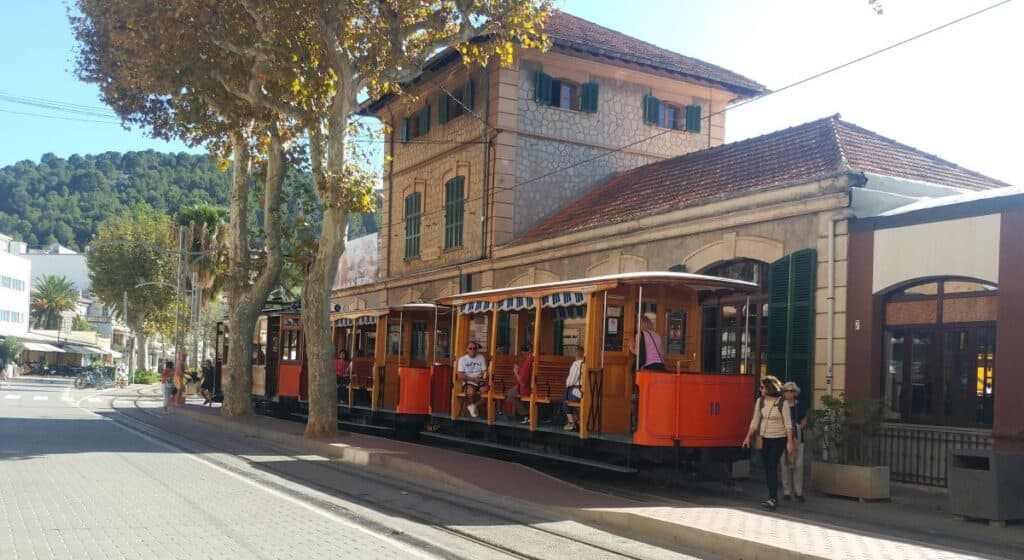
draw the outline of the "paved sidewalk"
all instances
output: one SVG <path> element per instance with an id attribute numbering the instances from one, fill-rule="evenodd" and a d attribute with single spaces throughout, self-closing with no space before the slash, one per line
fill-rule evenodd
<path id="1" fill-rule="evenodd" d="M 302 437 L 303 424 L 261 416 L 253 416 L 238 420 L 220 418 L 219 409 L 188 404 L 179 411 L 194 419 L 240 433 L 266 439 L 311 453 L 338 458 L 346 462 L 383 469 L 408 479 L 454 488 L 464 493 L 475 493 L 557 510 L 573 517 L 599 523 L 634 537 L 669 542 L 727 557 L 750 559 L 820 558 L 825 559 L 959 559 L 1004 557 L 983 555 L 964 550 L 952 550 L 924 543 L 818 523 L 781 514 L 770 514 L 735 506 L 707 506 L 667 500 L 662 503 L 632 500 L 583 489 L 522 465 L 445 449 L 360 434 L 344 433 L 329 439 L 315 440 Z M 788 543 L 799 543 L 800 553 L 784 548 Z"/>

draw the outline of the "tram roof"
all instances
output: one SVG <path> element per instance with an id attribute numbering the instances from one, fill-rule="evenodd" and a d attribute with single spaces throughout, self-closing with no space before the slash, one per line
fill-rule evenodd
<path id="1" fill-rule="evenodd" d="M 432 303 L 408 303 L 394 306 L 376 308 L 333 312 L 330 316 L 332 320 L 347 318 L 352 319 L 371 316 L 378 317 L 386 315 L 393 311 L 433 311 L 439 308 L 447 309 Z"/>
<path id="2" fill-rule="evenodd" d="M 751 282 L 698 274 L 654 271 L 656 272 L 642 272 L 624 273 L 522 286 L 478 291 L 443 297 L 437 301 L 445 305 L 458 305 L 475 301 L 489 301 L 494 302 L 515 296 L 536 297 L 563 292 L 581 292 L 585 293 L 610 290 L 622 285 L 667 286 L 684 287 L 699 291 L 727 291 L 743 293 L 756 291 L 760 286 Z"/>

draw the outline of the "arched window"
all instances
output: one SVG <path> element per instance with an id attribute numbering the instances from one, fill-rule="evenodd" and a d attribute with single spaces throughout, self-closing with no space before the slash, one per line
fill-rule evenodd
<path id="1" fill-rule="evenodd" d="M 768 263 L 750 259 L 740 259 L 718 264 L 703 270 L 703 274 L 753 282 L 762 288 L 755 294 L 751 294 L 749 298 L 745 295 L 725 297 L 709 296 L 702 299 L 702 371 L 745 374 L 763 374 L 766 365 L 768 312 L 767 281 Z"/>
<path id="2" fill-rule="evenodd" d="M 993 414 L 996 319 L 996 286 L 968 279 L 943 278 L 927 280 L 901 287 L 888 293 L 883 300 L 884 323 L 882 389 L 890 419 L 912 422 L 973 427 L 992 427 Z"/>

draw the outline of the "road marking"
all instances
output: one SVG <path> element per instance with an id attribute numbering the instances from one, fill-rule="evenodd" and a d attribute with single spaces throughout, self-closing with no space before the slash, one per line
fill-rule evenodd
<path id="1" fill-rule="evenodd" d="M 17 400 L 21 398 L 21 395 L 11 394 L 5 395 L 5 399 L 13 400 Z"/>
<path id="2" fill-rule="evenodd" d="M 38 401 L 44 401 L 48 400 L 48 396 L 42 396 L 38 395 L 33 397 L 33 400 Z"/>

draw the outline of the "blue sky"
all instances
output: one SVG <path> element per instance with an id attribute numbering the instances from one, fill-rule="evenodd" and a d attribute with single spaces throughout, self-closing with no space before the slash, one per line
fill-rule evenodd
<path id="1" fill-rule="evenodd" d="M 1020 83 L 1024 37 L 1018 26 L 1024 19 L 1024 2 L 1017 1 L 836 73 L 728 112 L 726 129 L 729 142 L 751 137 L 839 112 L 847 120 L 956 163 L 1018 185 L 1024 184 L 1024 172 L 1018 162 L 1018 135 L 1024 124 L 1024 110 L 1016 99 Z M 658 45 L 738 72 L 775 89 L 995 2 L 966 0 L 885 0 L 885 15 L 876 15 L 864 0 L 557 0 L 558 6 L 576 15 Z M 95 89 L 74 79 L 74 42 L 66 17 L 66 4 L 55 0 L 0 3 L 0 95 L 41 98 L 87 106 L 106 114 Z M 62 155 L 151 148 L 162 151 L 180 151 L 185 146 L 149 139 L 140 131 L 125 131 L 114 121 L 89 115 L 57 113 L 0 100 L 0 166 L 24 159 L 38 160 L 45 151 Z M 53 118 L 13 114 L 9 111 L 57 116 Z M 104 122 L 78 122 L 75 118 Z"/>

